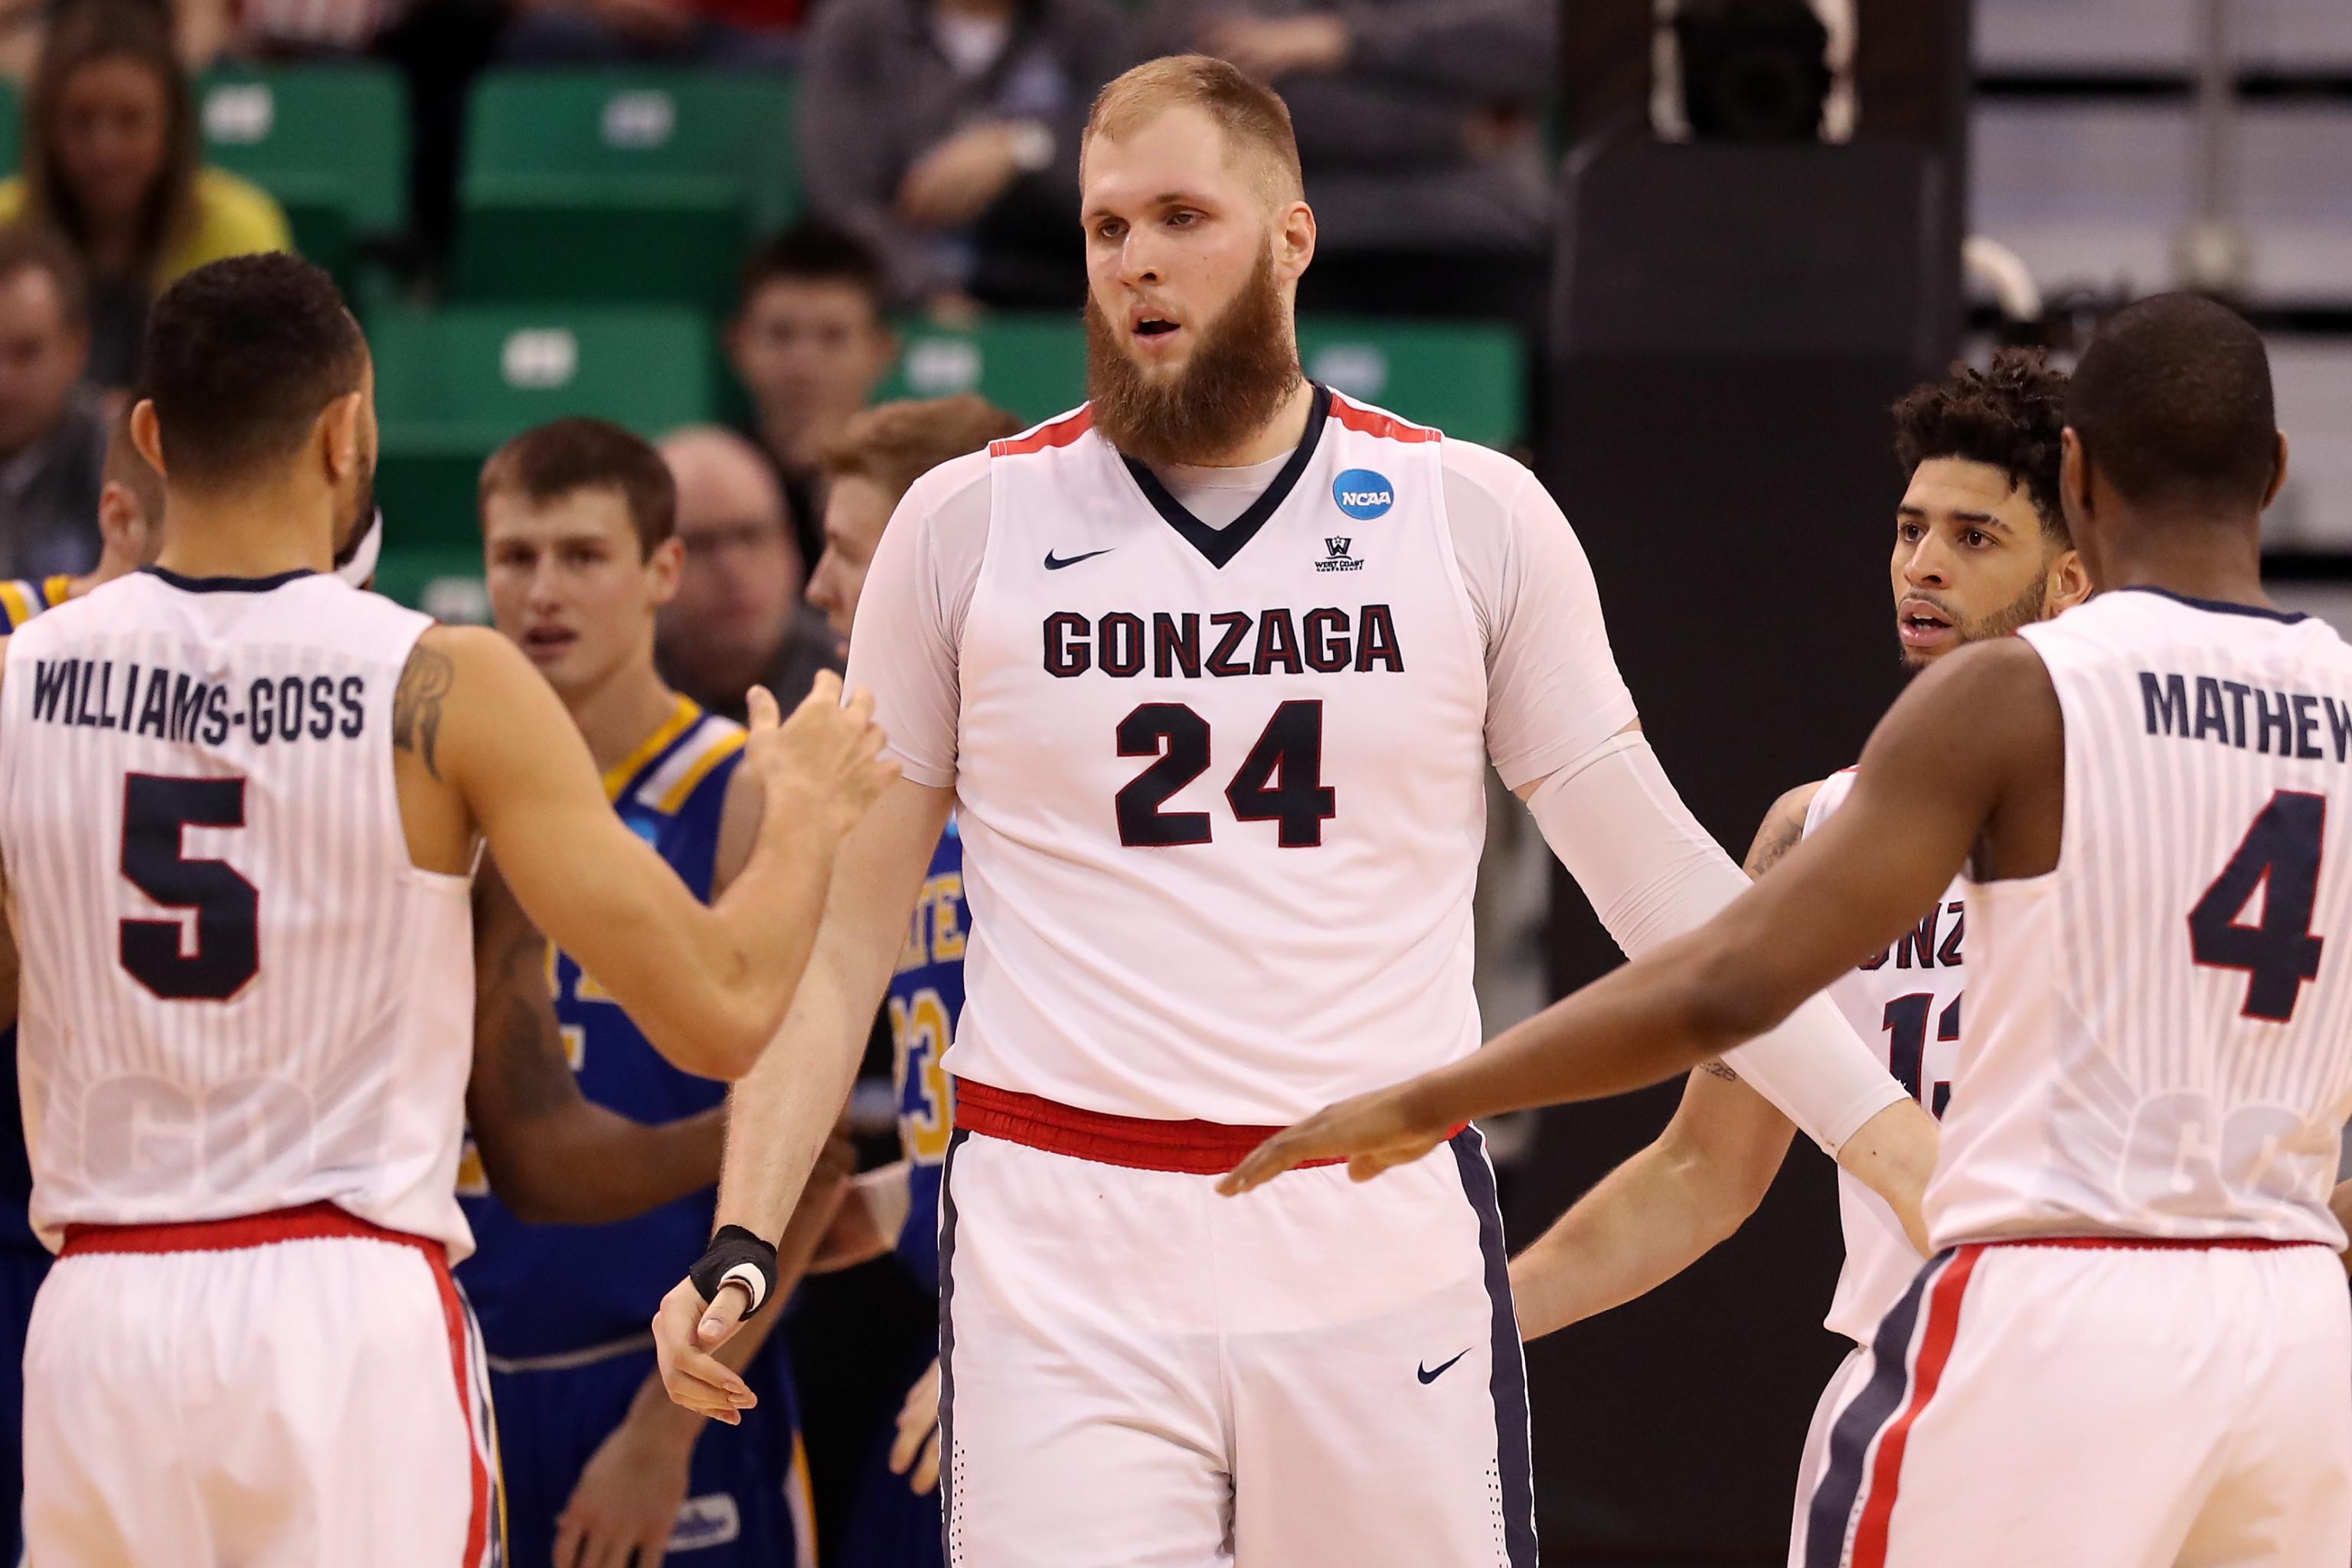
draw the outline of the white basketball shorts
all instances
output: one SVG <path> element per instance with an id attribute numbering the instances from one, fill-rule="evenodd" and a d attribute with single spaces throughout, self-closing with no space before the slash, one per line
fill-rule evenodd
<path id="1" fill-rule="evenodd" d="M 502 1559 L 495 1447 L 480 1346 L 439 1244 L 376 1227 L 325 1204 L 247 1218 L 192 1224 L 76 1228 L 35 1302 L 26 1349 L 25 1523 L 30 1562 L 49 1568 L 493 1568 Z"/>
<path id="2" fill-rule="evenodd" d="M 941 1206 L 943 1506 L 950 1568 L 1536 1568 L 1526 1384 L 1491 1169 L 1475 1129 L 1415 1163 L 1359 1185 L 1340 1168 L 1301 1169 L 1235 1199 L 1213 1185 L 1265 1131 L 1107 1117 L 961 1082 Z"/>
<path id="3" fill-rule="evenodd" d="M 2352 1312 L 2340 1261 L 2322 1247 L 2261 1243 L 2184 1244 L 2099 1238 L 1964 1246 L 1935 1258 L 1826 1392 L 1801 1476 L 1790 1568 L 2343 1568 L 2352 1558 Z"/>

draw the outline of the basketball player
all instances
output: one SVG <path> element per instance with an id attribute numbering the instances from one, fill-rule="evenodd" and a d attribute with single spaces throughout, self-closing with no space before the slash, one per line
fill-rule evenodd
<path id="1" fill-rule="evenodd" d="M 2352 805 L 2352 651 L 2324 624 L 2273 608 L 2260 587 L 2260 517 L 2286 472 L 2263 340 L 2221 305 L 2173 294 L 2121 311 L 2086 350 L 2068 388 L 2061 492 L 2073 540 L 2101 595 L 2059 618 L 1951 653 L 1911 687 L 1877 729 L 1845 800 L 1780 866 L 1706 927 L 1636 961 L 1450 1068 L 1333 1108 L 1276 1138 L 1234 1173 L 1236 1191 L 1302 1161 L 1346 1157 L 1360 1178 L 1417 1159 L 1463 1117 L 1633 1086 L 1731 1047 L 1906 933 L 1965 870 L 1971 987 L 1928 1217 L 1938 1253 L 1884 1317 L 1832 1430 L 1807 1521 L 1806 1566 L 2085 1568 L 2231 1564 L 2338 1568 L 2352 1555 L 2352 1337 L 2329 1194 L 2352 1092 L 2352 874 L 2325 833 Z"/>
<path id="2" fill-rule="evenodd" d="M 2068 536 L 2058 491 L 2065 378 L 2034 352 L 2001 353 L 1987 373 L 1962 368 L 1942 384 L 1921 386 L 1895 405 L 1896 453 L 1910 477 L 1896 513 L 1891 574 L 1895 632 L 1904 665 L 1923 671 L 1957 648 L 2051 617 L 2084 599 L 2088 582 Z M 1602 1181 L 1511 1266 L 1523 1334 L 1533 1339 L 1639 1295 L 1669 1279 L 1738 1228 L 1765 1195 L 1790 1142 L 1790 1122 L 1718 1061 L 1689 1076 L 1678 1110 L 1658 1139 Z M 1965 886 L 1955 884 L 1903 938 L 1841 978 L 1829 993 L 1859 1035 L 1883 1042 L 1891 1073 L 1939 1120 L 1948 1100 L 1963 1013 Z M 1855 1394 L 1870 1336 L 1917 1273 L 1920 1258 L 1885 1204 L 1843 1172 L 1838 1191 L 1847 1255 L 1825 1325 L 1856 1346 L 1822 1396 L 1801 1469 L 1790 1563 L 1805 1568 L 1806 1521 L 1832 1422 Z M 1783 795 L 1759 828 L 1746 868 L 1759 877 L 1832 815 L 1854 783 L 1853 769 Z"/>
<path id="3" fill-rule="evenodd" d="M 940 1067 L 965 999 L 964 962 L 971 932 L 961 834 L 951 818 L 934 849 L 885 999 L 893 1037 L 901 1159 L 859 1177 L 827 1243 L 833 1267 L 847 1267 L 894 1250 L 920 1286 L 939 1290 L 939 1199 L 943 1164 L 954 1127 L 953 1082 Z M 894 508 L 922 473 L 1018 432 L 1019 422 L 980 397 L 967 396 L 892 403 L 852 416 L 822 448 L 824 546 L 806 591 L 847 649 L 860 595 Z M 895 1429 L 872 1458 L 841 1542 L 838 1561 L 846 1568 L 919 1568 L 941 1562 L 938 1423 L 940 1367 L 927 1348 L 917 1365 Z"/>
<path id="4" fill-rule="evenodd" d="M 1282 101 L 1223 62 L 1191 56 L 1145 64 L 1104 89 L 1083 149 L 1092 404 L 924 476 L 901 500 L 860 598 L 850 663 L 875 688 L 907 776 L 849 847 L 806 986 L 772 1056 L 737 1100 L 714 1249 L 667 1301 L 656 1330 L 674 1396 L 722 1411 L 750 1395 L 709 1354 L 748 1304 L 719 1275 L 761 1267 L 849 1073 L 952 800 L 966 854 L 968 1004 L 947 1063 L 958 1097 L 941 1200 L 941 1465 L 948 1560 L 971 1567 L 1316 1562 L 1365 1565 L 1535 1562 L 1525 1385 L 1490 1170 L 1475 1130 L 1402 1186 L 1367 1200 L 1338 1171 L 1307 1172 L 1256 1207 L 1214 1205 L 1208 1184 L 1295 1107 L 1475 1047 L 1470 910 L 1488 760 L 1524 797 L 1620 941 L 1641 949 L 1720 907 L 1746 880 L 1681 806 L 1644 742 L 1610 654 L 1589 567 L 1557 509 L 1522 467 L 1313 385 L 1298 371 L 1291 304 L 1316 237 Z M 1830 1148 L 1920 1152 L 1934 1128 L 1824 1002 L 1741 1068 L 1780 1077 L 1786 1104 Z"/>
<path id="5" fill-rule="evenodd" d="M 15 632 L 42 610 L 62 604 L 151 561 L 162 546 L 161 523 L 163 499 L 162 479 L 140 455 L 130 438 L 127 410 L 113 421 L 104 460 L 98 514 L 102 551 L 94 570 L 80 576 L 53 575 L 43 579 L 0 582 L 0 635 Z"/>
<path id="6" fill-rule="evenodd" d="M 814 1568 L 806 1482 L 783 1355 L 760 1353 L 772 1313 L 728 1347 L 729 1357 L 766 1396 L 740 1425 L 715 1431 L 664 1397 L 644 1325 L 669 1283 L 698 1257 L 711 1227 L 713 1184 L 617 1222 L 576 1226 L 523 1224 L 473 1169 L 462 1171 L 460 1191 L 478 1249 L 457 1274 L 476 1309 L 488 1355 L 515 1562 L 570 1568 L 693 1552 L 698 1563 Z M 546 678 L 580 729 L 621 820 L 655 847 L 698 898 L 722 891 L 742 869 L 761 817 L 757 775 L 743 769 L 745 731 L 671 690 L 655 672 L 655 616 L 677 589 L 684 552 L 675 534 L 677 492 L 663 456 L 636 435 L 598 419 L 565 419 L 519 435 L 489 458 L 479 485 L 486 572 L 494 624 Z M 573 956 L 556 952 L 532 979 L 553 1001 L 579 1086 L 592 1102 L 637 1122 L 697 1128 L 709 1141 L 724 1086 L 670 1066 Z M 813 1243 L 842 1193 L 812 1184 L 802 1231 Z"/>
<path id="7" fill-rule="evenodd" d="M 468 1322 L 446 1268 L 470 1244 L 455 1196 L 470 992 L 467 872 L 485 836 L 525 910 L 681 1055 L 739 1068 L 761 1048 L 797 982 L 838 838 L 889 776 L 861 709 L 822 692 L 781 732 L 765 704 L 744 751 L 764 784 L 760 842 L 729 895 L 707 909 L 608 808 L 579 736 L 539 675 L 496 633 L 441 626 L 323 574 L 365 518 L 375 434 L 366 345 L 324 272 L 276 254 L 200 268 L 156 301 L 144 348 L 150 395 L 131 415 L 135 441 L 166 481 L 165 542 L 157 563 L 41 616 L 7 640 L 0 694 L 0 852 L 21 961 L 22 1057 L 37 1231 L 63 1254 L 41 1289 L 26 1350 L 26 1530 L 32 1560 L 53 1565 L 485 1563 L 494 1553 L 487 1424 Z"/>

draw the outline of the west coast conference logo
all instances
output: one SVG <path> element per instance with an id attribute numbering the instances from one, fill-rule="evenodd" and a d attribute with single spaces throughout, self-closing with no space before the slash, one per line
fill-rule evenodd
<path id="1" fill-rule="evenodd" d="M 1353 468 L 1336 476 L 1332 491 L 1335 505 L 1347 516 L 1360 521 L 1371 521 L 1386 514 L 1393 506 L 1394 493 L 1389 478 L 1373 470 Z M 1362 570 L 1364 562 L 1351 554 L 1353 536 L 1326 536 L 1327 555 L 1316 562 L 1318 572 L 1350 572 Z"/>

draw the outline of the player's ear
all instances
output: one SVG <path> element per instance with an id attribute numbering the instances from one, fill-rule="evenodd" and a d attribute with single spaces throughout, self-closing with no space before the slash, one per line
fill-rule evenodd
<path id="1" fill-rule="evenodd" d="M 1310 265 L 1317 248 L 1318 228 L 1312 210 L 1304 200 L 1292 200 L 1277 210 L 1273 226 L 1273 261 L 1277 279 L 1294 283 Z"/>
<path id="2" fill-rule="evenodd" d="M 356 389 L 330 402 L 320 416 L 322 454 L 330 479 L 339 481 L 357 469 L 362 463 L 363 445 L 362 394 Z"/>
<path id="3" fill-rule="evenodd" d="M 647 556 L 646 564 L 650 603 L 656 608 L 668 605 L 677 595 L 682 572 L 684 547 L 682 542 L 673 535 L 656 545 Z"/>
<path id="4" fill-rule="evenodd" d="M 141 399 L 132 407 L 129 420 L 129 432 L 134 447 L 144 460 L 161 476 L 166 473 L 160 437 L 160 426 L 152 400 Z"/>
<path id="5" fill-rule="evenodd" d="M 2070 547 L 2059 551 L 2051 563 L 2046 575 L 2047 592 L 2045 600 L 2050 615 L 2054 616 L 2084 601 L 2094 593 L 2091 578 L 2079 552 Z"/>
<path id="6" fill-rule="evenodd" d="M 2276 434 L 2273 473 L 2263 498 L 2262 506 L 2265 510 L 2274 502 L 2285 481 L 2288 471 L 2288 439 L 2282 430 Z"/>
<path id="7" fill-rule="evenodd" d="M 2079 436 L 2072 426 L 2063 428 L 2060 486 L 2062 508 L 2071 529 L 2079 539 L 2079 519 L 2089 516 L 2092 510 L 2089 464 Z"/>

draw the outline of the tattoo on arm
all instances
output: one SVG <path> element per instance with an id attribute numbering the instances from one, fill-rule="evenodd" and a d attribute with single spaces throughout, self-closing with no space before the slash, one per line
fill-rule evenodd
<path id="1" fill-rule="evenodd" d="M 1739 1082 L 1739 1075 L 1719 1058 L 1700 1064 L 1700 1069 L 1711 1076 L 1728 1082 Z"/>
<path id="2" fill-rule="evenodd" d="M 437 735 L 442 718 L 443 705 L 454 681 L 454 663 L 446 653 L 420 643 L 413 648 L 395 689 L 393 712 L 394 746 L 415 753 L 436 781 L 440 778 L 437 766 Z"/>
<path id="3" fill-rule="evenodd" d="M 1744 868 L 1752 879 L 1761 876 L 1796 847 L 1804 837 L 1804 819 L 1801 813 L 1788 813 L 1776 808 L 1761 826 L 1745 861 Z"/>

